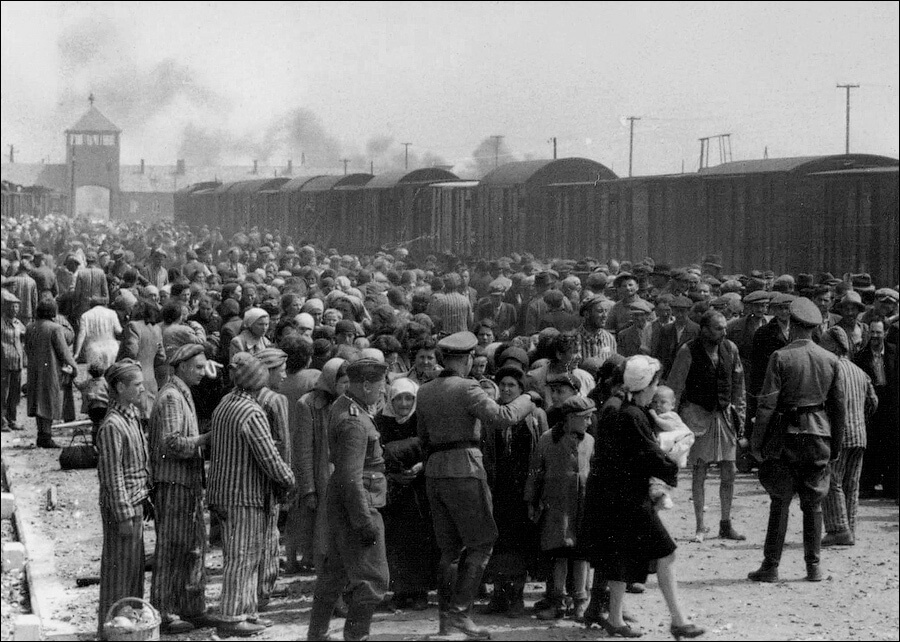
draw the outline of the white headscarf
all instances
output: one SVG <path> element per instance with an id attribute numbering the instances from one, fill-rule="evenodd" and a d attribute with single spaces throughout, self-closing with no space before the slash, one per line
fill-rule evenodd
<path id="1" fill-rule="evenodd" d="M 392 417 L 396 420 L 398 424 L 404 424 L 413 416 L 416 410 L 416 401 L 419 384 L 406 377 L 402 377 L 394 380 L 388 391 L 388 402 L 382 410 L 382 414 L 387 417 Z M 413 406 L 409 414 L 402 418 L 396 415 L 392 402 L 395 397 L 404 393 L 413 395 L 414 399 Z"/>
<path id="2" fill-rule="evenodd" d="M 629 392 L 634 393 L 642 391 L 649 386 L 654 376 L 661 368 L 661 363 L 657 359 L 643 355 L 635 355 L 626 359 L 623 377 L 625 389 Z"/>

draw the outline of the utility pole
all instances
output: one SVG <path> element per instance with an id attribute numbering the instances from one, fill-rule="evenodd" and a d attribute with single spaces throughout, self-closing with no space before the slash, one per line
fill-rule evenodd
<path id="1" fill-rule="evenodd" d="M 500 143 L 504 137 L 503 135 L 492 135 L 491 137 L 495 142 L 495 168 L 499 167 L 499 153 Z"/>
<path id="2" fill-rule="evenodd" d="M 408 169 L 408 150 L 409 146 L 413 143 L 406 142 L 408 143 L 401 143 L 405 148 L 405 169 L 409 170 Z"/>
<path id="3" fill-rule="evenodd" d="M 14 160 L 14 152 L 15 150 L 14 145 L 10 144 L 9 147 L 9 161 L 12 165 L 15 161 Z"/>
<path id="4" fill-rule="evenodd" d="M 372 160 L 370 160 L 370 174 L 374 175 L 374 161 Z"/>
<path id="5" fill-rule="evenodd" d="M 346 177 L 347 173 L 347 169 L 349 161 L 349 159 L 348 159 L 344 158 L 346 159 L 341 159 L 342 164 L 343 162 L 344 168 L 344 174 Z"/>
<path id="6" fill-rule="evenodd" d="M 557 158 L 557 137 L 553 137 L 549 140 L 551 140 L 553 148 L 553 155 L 552 157 L 555 161 Z"/>
<path id="7" fill-rule="evenodd" d="M 630 121 L 630 131 L 629 154 L 629 169 L 628 176 L 631 177 L 632 175 L 633 150 L 634 128 L 634 121 L 642 119 L 639 117 L 630 116 L 626 119 Z"/>
<path id="8" fill-rule="evenodd" d="M 860 84 L 836 84 L 837 88 L 842 88 L 846 90 L 846 122 L 845 145 L 845 154 L 850 154 L 850 93 L 851 89 L 860 87 Z"/>

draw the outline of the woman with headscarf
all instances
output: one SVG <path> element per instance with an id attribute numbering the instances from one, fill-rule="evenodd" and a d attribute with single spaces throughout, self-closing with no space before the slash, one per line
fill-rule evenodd
<path id="1" fill-rule="evenodd" d="M 150 484 L 150 467 L 147 441 L 139 418 L 138 409 L 143 399 L 143 375 L 140 363 L 130 359 L 125 359 L 110 366 L 105 374 L 109 388 L 110 398 L 109 409 L 97 433 L 99 492 L 100 511 L 103 533 L 103 543 L 101 560 L 98 632 L 102 634 L 107 612 L 115 602 L 124 597 L 144 597 L 144 551 L 143 528 L 145 505 L 149 500 Z"/>
<path id="2" fill-rule="evenodd" d="M 270 321 L 269 314 L 261 308 L 251 307 L 244 312 L 242 332 L 232 340 L 230 346 L 230 355 L 232 359 L 237 353 L 244 352 L 255 354 L 270 346 L 271 342 L 266 336 Z"/>
<path id="3" fill-rule="evenodd" d="M 654 436 L 653 421 L 647 410 L 656 392 L 661 366 L 658 360 L 641 354 L 626 359 L 623 376 L 623 385 L 626 396 L 619 411 L 608 417 L 599 430 L 588 490 L 586 511 L 579 539 L 593 566 L 608 580 L 610 591 L 609 617 L 585 622 L 599 624 L 610 636 L 639 637 L 642 631 L 624 620 L 623 607 L 626 583 L 645 583 L 652 562 L 656 562 L 659 583 L 672 617 L 670 631 L 676 639 L 697 637 L 705 633 L 704 629 L 687 621 L 679 604 L 674 564 L 676 546 L 651 503 L 648 491 L 649 477 L 657 477 L 674 486 L 677 482 L 678 465 L 662 452 Z"/>
<path id="4" fill-rule="evenodd" d="M 388 391 L 388 402 L 374 420 L 381 436 L 388 482 L 388 504 L 382 511 L 385 524 L 385 539 L 393 596 L 393 608 L 410 608 L 423 611 L 428 605 L 427 592 L 435 586 L 437 556 L 425 487 L 424 468 L 424 455 L 420 439 L 417 435 L 416 396 L 419 386 L 409 378 L 400 378 L 393 382 Z"/>
<path id="5" fill-rule="evenodd" d="M 494 516 L 499 532 L 486 573 L 494 579 L 494 592 L 487 609 L 489 613 L 506 613 L 510 618 L 524 615 L 523 592 L 527 576 L 535 573 L 538 551 L 537 530 L 528 516 L 528 508 L 524 495 L 531 459 L 540 437 L 548 428 L 546 415 L 541 408 L 536 409 L 522 421 L 505 429 L 486 426 L 482 433 L 484 441 L 484 463 L 492 493 Z M 505 405 L 524 394 L 523 371 L 518 367 L 512 365 L 500 368 L 493 379 L 499 390 L 498 404 Z"/>
<path id="6" fill-rule="evenodd" d="M 302 550 L 306 563 L 313 562 L 318 576 L 322 570 L 327 549 L 327 514 L 325 507 L 327 485 L 333 468 L 330 459 L 328 436 L 328 419 L 331 406 L 338 397 L 345 392 L 349 385 L 349 379 L 346 372 L 348 364 L 344 359 L 334 358 L 326 362 L 314 389 L 300 398 L 296 405 L 295 425 L 291 430 L 292 435 L 296 435 L 299 442 L 299 499 L 307 509 Z M 294 559 L 288 554 L 288 566 L 296 560 L 294 551 Z"/>

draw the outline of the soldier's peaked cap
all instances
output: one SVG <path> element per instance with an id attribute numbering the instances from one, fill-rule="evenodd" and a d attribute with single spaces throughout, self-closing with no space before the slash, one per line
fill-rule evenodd
<path id="1" fill-rule="evenodd" d="M 357 360 L 350 363 L 347 369 L 347 373 L 348 377 L 351 382 L 375 382 L 383 380 L 386 372 L 388 368 L 388 364 L 369 357 L 365 357 Z"/>
<path id="2" fill-rule="evenodd" d="M 438 348 L 446 355 L 455 355 L 468 354 L 474 350 L 478 343 L 477 338 L 472 332 L 464 331 L 447 336 L 438 343 Z"/>

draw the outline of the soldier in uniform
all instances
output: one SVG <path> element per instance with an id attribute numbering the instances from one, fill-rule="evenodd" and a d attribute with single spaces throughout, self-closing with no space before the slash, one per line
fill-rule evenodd
<path id="1" fill-rule="evenodd" d="M 752 436 L 752 452 L 760 462 L 759 479 L 771 498 L 769 521 L 764 547 L 764 559 L 760 568 L 747 576 L 755 582 L 775 582 L 784 543 L 792 498 L 795 493 L 799 494 L 803 518 L 803 542 L 808 581 L 822 581 L 819 556 L 823 523 L 822 502 L 829 489 L 829 461 L 838 459 L 842 442 L 845 417 L 843 394 L 839 385 L 839 365 L 837 357 L 812 341 L 813 332 L 822 322 L 822 314 L 811 300 L 801 297 L 790 303 L 792 342 L 771 355 L 758 403 L 756 423 Z"/>
<path id="2" fill-rule="evenodd" d="M 417 395 L 418 432 L 427 456 L 426 477 L 427 492 L 433 516 L 436 539 L 441 552 L 439 586 L 440 636 L 459 631 L 475 639 L 490 639 L 490 632 L 473 624 L 469 614 L 498 533 L 492 514 L 492 501 L 480 450 L 482 424 L 504 429 L 522 421 L 535 409 L 532 396 L 539 398 L 538 393 L 524 394 L 502 406 L 493 401 L 474 379 L 467 378 L 473 364 L 477 337 L 469 332 L 460 332 L 445 338 L 437 344 L 442 353 L 445 368 L 438 377 L 422 385 Z"/>
<path id="3" fill-rule="evenodd" d="M 383 398 L 387 364 L 371 358 L 361 358 L 349 365 L 347 372 L 350 383 L 347 392 L 335 401 L 329 416 L 329 440 L 330 456 L 334 469 L 327 489 L 328 533 L 328 549 L 322 572 L 316 584 L 307 640 L 328 640 L 328 626 L 338 599 L 345 590 L 351 595 L 344 630 L 344 640 L 363 640 L 368 638 L 373 613 L 389 588 L 389 576 L 384 535 L 384 522 L 378 509 L 385 507 L 387 486 L 380 436 L 368 408 Z"/>

